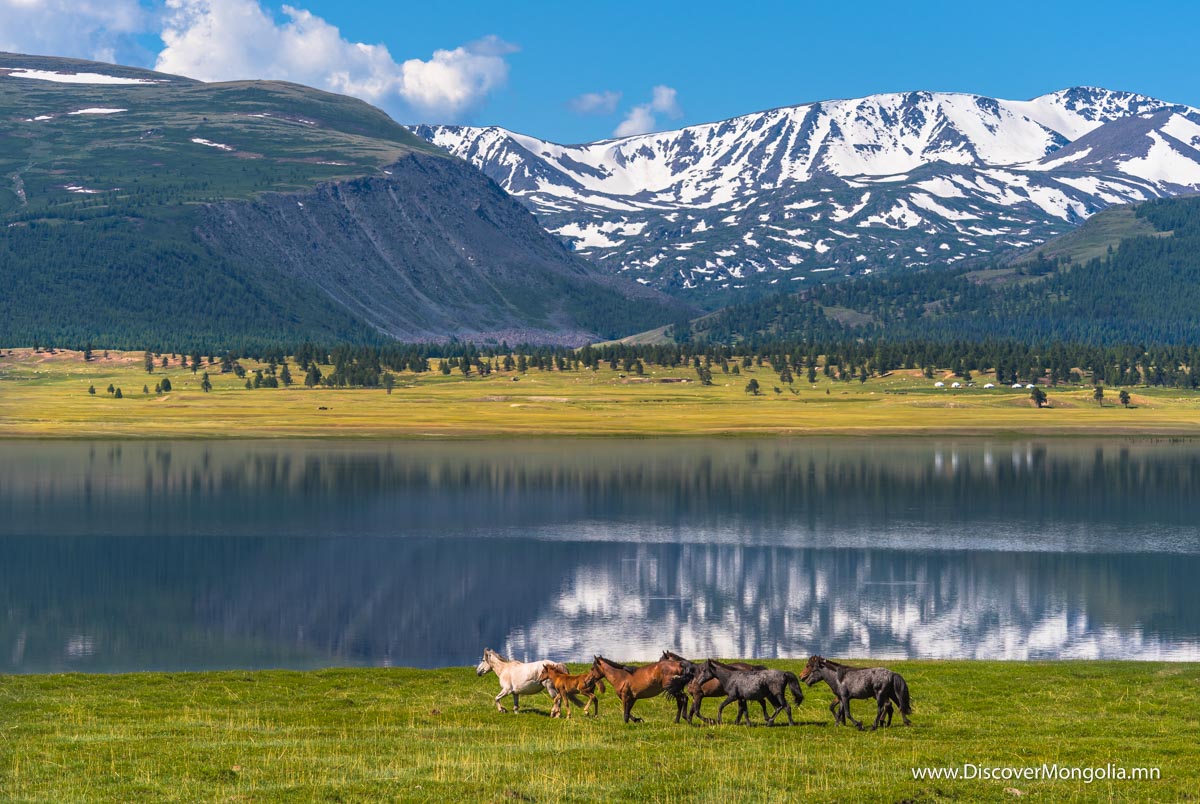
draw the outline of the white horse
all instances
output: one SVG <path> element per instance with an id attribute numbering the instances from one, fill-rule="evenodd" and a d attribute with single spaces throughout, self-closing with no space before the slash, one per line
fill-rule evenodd
<path id="1" fill-rule="evenodd" d="M 541 660 L 533 662 L 522 662 L 509 660 L 487 647 L 484 652 L 482 660 L 476 668 L 477 675 L 482 676 L 490 671 L 496 673 L 501 686 L 500 692 L 494 699 L 498 711 L 506 712 L 500 701 L 507 695 L 512 695 L 514 713 L 519 712 L 519 695 L 536 693 L 544 690 L 552 699 L 556 699 L 557 694 L 550 680 L 538 680 L 543 667 L 548 665 L 562 672 L 567 672 L 565 665 L 548 660 Z"/>

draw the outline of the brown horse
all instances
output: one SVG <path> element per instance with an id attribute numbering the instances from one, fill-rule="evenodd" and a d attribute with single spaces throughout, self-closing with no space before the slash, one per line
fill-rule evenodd
<path id="1" fill-rule="evenodd" d="M 716 723 L 710 718 L 704 717 L 701 712 L 702 700 L 707 697 L 724 697 L 726 693 L 718 678 L 714 677 L 701 684 L 698 673 L 689 680 L 685 690 L 691 697 L 692 703 L 686 715 L 687 722 L 692 723 L 694 717 L 698 715 L 703 723 L 710 724 Z M 734 662 L 728 663 L 714 662 L 724 667 L 734 670 L 763 670 L 768 669 L 763 665 L 754 665 L 743 662 Z M 687 661 L 682 657 L 666 649 L 662 655 L 662 660 L 670 660 Z M 762 707 L 763 719 L 767 720 L 766 699 L 758 701 Z M 778 706 L 780 702 L 772 701 L 773 705 Z"/>
<path id="2" fill-rule="evenodd" d="M 562 701 L 566 701 L 566 717 L 571 718 L 571 703 L 583 706 L 584 715 L 588 715 L 588 708 L 594 705 L 593 716 L 598 715 L 598 703 L 597 692 L 605 693 L 604 677 L 593 668 L 582 674 L 571 674 L 560 671 L 557 667 L 547 664 L 539 674 L 539 680 L 550 684 L 557 693 L 556 699 L 551 711 L 551 718 L 560 716 Z M 583 695 L 588 700 L 582 703 L 576 695 Z"/>
<path id="3" fill-rule="evenodd" d="M 677 708 L 675 722 L 678 723 L 687 705 L 687 696 L 682 692 L 687 683 L 697 671 L 695 665 L 686 660 L 661 660 L 652 664 L 636 667 L 616 663 L 601 656 L 595 656 L 592 670 L 600 674 L 612 685 L 615 692 L 622 702 L 624 722 L 641 722 L 640 718 L 633 717 L 630 711 L 637 700 L 654 697 L 664 692 L 668 693 L 675 700 Z"/>

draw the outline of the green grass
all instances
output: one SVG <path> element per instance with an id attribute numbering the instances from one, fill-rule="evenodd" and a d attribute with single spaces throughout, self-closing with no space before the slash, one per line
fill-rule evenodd
<path id="1" fill-rule="evenodd" d="M 702 387 L 691 368 L 647 366 L 645 378 L 610 370 L 499 372 L 489 377 L 401 373 L 391 396 L 380 389 L 244 389 L 244 381 L 209 366 L 215 390 L 207 395 L 200 390 L 200 376 L 177 366 L 145 374 L 140 353 L 97 352 L 95 362 L 84 363 L 79 352 L 41 353 L 24 348 L 0 355 L 0 437 L 361 437 L 612 436 L 757 435 L 1196 435 L 1200 426 L 1200 394 L 1171 389 L 1133 388 L 1130 409 L 1119 406 L 1112 388 L 1103 408 L 1092 401 L 1090 386 L 1046 387 L 1052 407 L 1036 410 L 1025 389 L 983 389 L 989 375 L 976 376 L 977 388 L 938 389 L 918 372 L 899 371 L 864 383 L 832 381 L 820 375 L 814 387 L 799 377 L 792 392 L 773 393 L 779 378 L 768 366 L 745 369 L 738 375 L 714 372 L 714 386 Z M 754 398 L 743 391 L 750 377 L 758 379 L 764 394 Z M 165 376 L 171 378 L 173 393 L 158 396 L 152 389 Z M 119 401 L 105 393 L 110 383 L 124 391 Z M 304 373 L 293 363 L 290 372 L 299 380 Z M 94 397 L 86 392 L 90 383 L 98 390 Z"/>
<path id="2" fill-rule="evenodd" d="M 645 724 L 622 725 L 612 691 L 603 696 L 599 719 L 550 720 L 545 696 L 526 697 L 521 715 L 499 714 L 492 706 L 496 677 L 477 678 L 469 667 L 427 671 L 396 669 L 93 676 L 0 676 L 0 798 L 12 801 L 127 800 L 271 800 L 662 801 L 767 800 L 852 801 L 1011 800 L 1011 787 L 1037 801 L 1096 800 L 1185 801 L 1197 796 L 1200 665 L 1093 662 L 1027 663 L 954 661 L 891 663 L 909 680 L 914 696 L 914 725 L 873 733 L 832 726 L 824 684 L 808 690 L 795 728 L 691 727 L 670 723 L 673 710 L 663 698 L 637 704 Z M 913 781 L 910 767 L 954 766 L 969 762 L 990 766 L 1038 765 L 1159 767 L 1158 781 Z M 871 707 L 858 701 L 855 716 L 867 715 Z M 771 663 L 799 671 L 799 662 Z"/>

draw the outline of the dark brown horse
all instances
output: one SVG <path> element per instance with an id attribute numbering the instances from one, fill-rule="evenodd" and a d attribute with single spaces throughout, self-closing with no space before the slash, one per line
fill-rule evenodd
<path id="1" fill-rule="evenodd" d="M 539 673 L 539 680 L 550 684 L 557 693 L 550 717 L 559 717 L 564 699 L 566 703 L 566 717 L 570 719 L 572 702 L 577 706 L 583 705 L 584 714 L 588 715 L 588 708 L 594 705 L 593 715 L 598 715 L 598 703 L 597 692 L 605 693 L 604 677 L 594 668 L 584 673 L 572 674 L 560 671 L 556 666 L 548 664 Z M 587 699 L 584 703 L 576 696 L 583 695 Z"/>
<path id="2" fill-rule="evenodd" d="M 624 722 L 641 722 L 640 718 L 633 717 L 630 711 L 637 700 L 654 697 L 665 692 L 675 700 L 677 709 L 675 721 L 679 721 L 687 704 L 687 698 L 683 691 L 687 683 L 697 671 L 695 665 L 686 660 L 663 660 L 638 667 L 630 666 L 611 661 L 601 656 L 595 656 L 592 668 L 609 682 L 622 703 Z"/>
<path id="3" fill-rule="evenodd" d="M 701 684 L 698 672 L 687 684 L 686 689 L 691 698 L 691 705 L 686 714 L 686 718 L 690 724 L 695 716 L 699 716 L 702 722 L 708 724 L 716 723 L 713 719 L 704 717 L 701 712 L 702 701 L 707 697 L 724 697 L 726 693 L 718 678 L 714 676 Z M 712 660 L 716 663 L 731 670 L 766 670 L 766 666 L 737 662 L 723 663 Z M 668 650 L 663 652 L 662 659 L 667 660 L 688 661 L 683 657 Z M 766 700 L 759 700 L 764 720 L 767 720 Z M 778 707 L 781 703 L 777 701 L 771 701 L 772 705 Z"/>

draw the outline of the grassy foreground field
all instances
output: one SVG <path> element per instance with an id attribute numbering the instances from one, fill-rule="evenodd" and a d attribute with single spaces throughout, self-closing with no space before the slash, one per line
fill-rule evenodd
<path id="1" fill-rule="evenodd" d="M 1200 783 L 1200 665 L 1095 662 L 1019 663 L 960 661 L 891 663 L 908 678 L 914 695 L 914 725 L 873 733 L 832 726 L 824 684 L 810 689 L 793 728 L 691 727 L 669 723 L 673 710 L 663 698 L 638 703 L 643 725 L 623 725 L 611 691 L 603 696 L 599 719 L 550 720 L 545 696 L 527 697 L 521 715 L 498 714 L 492 706 L 496 677 L 476 678 L 472 669 L 275 672 L 0 677 L 0 798 L 9 801 L 115 800 L 269 800 L 664 801 L 763 800 L 852 801 L 1009 800 L 1022 795 L 1038 801 L 1195 801 Z M 965 762 L 985 766 L 1159 767 L 1159 780 L 914 781 L 911 767 L 959 767 Z M 774 662 L 799 672 L 800 662 Z M 866 715 L 870 708 L 858 701 L 855 714 Z"/>
<path id="2" fill-rule="evenodd" d="M 245 381 L 211 366 L 212 392 L 201 392 L 201 376 L 177 365 L 145 373 L 141 353 L 110 353 L 86 364 L 79 352 L 60 351 L 53 355 L 18 349 L 0 352 L 0 437 L 462 437 L 540 435 L 587 436 L 745 435 L 756 434 L 817 435 L 1017 434 L 1074 435 L 1194 435 L 1200 433 L 1200 394 L 1170 389 L 1133 388 L 1130 408 L 1120 406 L 1111 387 L 1103 407 L 1093 401 L 1091 386 L 1045 387 L 1051 406 L 1037 410 L 1025 389 L 982 388 L 992 377 L 977 375 L 975 388 L 934 388 L 935 379 L 954 380 L 949 374 L 926 380 L 918 371 L 899 371 L 864 383 L 832 381 L 820 375 L 815 386 L 798 380 L 776 393 L 779 378 L 767 367 L 748 368 L 736 375 L 714 372 L 714 386 L 702 387 L 691 368 L 649 368 L 643 377 L 611 370 L 498 372 L 488 377 L 400 373 L 393 394 L 380 389 L 277 388 L 245 389 Z M 764 393 L 756 398 L 743 391 L 749 379 L 757 379 Z M 153 387 L 167 376 L 173 392 L 155 395 Z M 122 390 L 121 400 L 106 392 L 109 384 Z M 290 370 L 298 382 L 304 374 L 292 363 Z M 242 361 L 251 374 L 258 365 Z"/>

